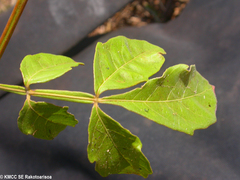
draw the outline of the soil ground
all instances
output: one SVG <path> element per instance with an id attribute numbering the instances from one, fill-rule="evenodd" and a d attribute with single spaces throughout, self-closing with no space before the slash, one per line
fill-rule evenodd
<path id="1" fill-rule="evenodd" d="M 173 19 L 180 15 L 180 14 L 185 7 L 189 1 L 190 0 L 134 0 L 133 2 L 128 4 L 127 6 L 110 18 L 104 23 L 88 35 L 91 36 L 95 36 L 93 35 L 103 34 L 120 28 L 126 26 L 136 26 L 138 27 L 146 25 L 150 23 L 157 22 L 163 23 Z"/>

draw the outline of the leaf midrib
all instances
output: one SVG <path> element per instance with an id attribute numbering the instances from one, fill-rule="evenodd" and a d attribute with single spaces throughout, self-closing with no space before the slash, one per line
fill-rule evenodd
<path id="1" fill-rule="evenodd" d="M 116 102 L 130 102 L 145 103 L 166 103 L 170 102 L 181 101 L 186 99 L 193 98 L 197 96 L 199 96 L 210 90 L 213 90 L 210 88 L 206 90 L 201 92 L 202 93 L 198 93 L 194 95 L 189 96 L 182 98 L 175 99 L 171 100 L 160 100 L 156 101 L 152 100 L 151 101 L 147 100 L 137 100 L 131 99 L 133 100 L 127 99 L 111 99 L 111 96 L 101 98 L 100 97 L 98 102 L 101 103 Z M 116 96 L 118 95 L 113 95 Z"/>
<path id="2" fill-rule="evenodd" d="M 94 107 L 96 108 L 96 111 L 100 121 L 101 121 L 101 123 L 103 126 L 105 130 L 105 131 L 107 134 L 112 143 L 117 150 L 118 152 L 127 163 L 135 170 L 135 169 L 129 161 L 131 160 L 128 161 L 121 152 L 118 148 L 116 144 L 114 142 L 111 136 L 108 131 L 108 130 L 102 120 L 100 115 L 99 114 L 98 109 L 99 111 L 98 107 Z"/>
<path id="3" fill-rule="evenodd" d="M 29 84 L 29 83 L 35 75 L 41 72 L 42 71 L 46 71 L 46 70 L 51 68 L 54 67 L 65 65 L 72 64 L 72 62 L 68 63 L 63 63 L 59 65 L 59 64 L 54 66 L 54 65 L 46 67 L 36 72 L 30 76 L 29 77 L 27 83 L 28 86 Z M 31 74 L 29 72 L 28 70 L 28 74 Z M 71 67 L 67 67 L 70 68 L 71 70 Z"/>
<path id="4" fill-rule="evenodd" d="M 30 100 L 27 100 L 28 102 L 29 107 L 37 116 L 42 118 L 46 120 L 48 122 L 50 122 L 56 124 L 63 125 L 65 124 L 59 124 L 61 123 L 54 122 L 50 120 L 38 113 L 38 111 L 37 111 L 31 106 L 31 102 L 36 103 Z M 35 125 L 35 122 L 34 123 Z"/>
<path id="5" fill-rule="evenodd" d="M 146 54 L 153 51 L 154 50 L 148 50 L 150 51 L 145 51 L 142 53 L 136 56 L 132 59 L 127 62 L 128 63 L 123 64 L 119 67 L 109 76 L 102 82 L 98 89 L 97 93 L 95 94 L 100 95 L 100 93 L 99 92 L 102 86 L 115 74 L 119 71 L 119 69 L 123 68 L 123 67 L 129 63 L 130 63 L 140 56 L 144 54 Z M 159 53 L 162 57 L 162 54 L 160 52 L 156 52 L 156 54 Z M 103 73 L 101 73 L 103 78 L 104 78 Z M 102 69 L 101 67 L 100 70 Z M 143 81 L 145 81 L 144 79 Z"/>

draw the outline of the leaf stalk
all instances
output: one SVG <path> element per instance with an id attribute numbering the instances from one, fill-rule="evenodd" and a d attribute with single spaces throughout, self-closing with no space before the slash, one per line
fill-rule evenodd
<path id="1" fill-rule="evenodd" d="M 86 93 L 77 91 L 73 91 L 57 90 L 38 89 L 37 89 L 35 90 L 29 90 L 29 95 L 46 98 L 60 100 L 72 102 L 83 103 L 90 104 L 94 103 L 95 99 L 93 95 L 91 94 Z"/>
<path id="2" fill-rule="evenodd" d="M 51 99 L 61 100 L 65 101 L 81 103 L 93 104 L 96 100 L 96 98 L 91 94 L 83 92 L 77 91 L 56 90 L 41 89 L 31 90 L 32 89 L 26 90 L 24 87 L 15 85 L 0 84 L 0 90 L 1 90 L 17 94 L 24 95 L 40 97 Z"/>
<path id="3" fill-rule="evenodd" d="M 27 93 L 24 87 L 20 86 L 14 85 L 0 84 L 0 90 L 1 90 L 13 93 L 22 95 L 26 95 Z"/>

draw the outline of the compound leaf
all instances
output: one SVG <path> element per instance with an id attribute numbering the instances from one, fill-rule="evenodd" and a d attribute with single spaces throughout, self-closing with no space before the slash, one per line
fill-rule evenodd
<path id="1" fill-rule="evenodd" d="M 69 107 L 63 107 L 55 106 L 55 105 L 44 102 L 35 102 L 31 100 L 27 99 L 25 102 L 23 107 L 19 114 L 18 122 L 18 126 L 19 128 L 24 134 L 29 135 L 29 134 L 37 138 L 49 140 L 51 140 L 57 136 L 60 132 L 66 128 L 66 126 L 72 126 L 74 127 L 78 122 L 74 117 L 73 115 L 67 112 L 68 108 Z"/>
<path id="2" fill-rule="evenodd" d="M 120 124 L 107 115 L 98 107 L 94 106 L 91 114 L 89 128 L 89 143 L 87 151 L 88 151 L 88 157 L 91 163 L 96 162 L 96 170 L 100 175 L 105 177 L 111 174 L 135 174 L 140 175 L 146 178 L 152 171 L 149 162 L 146 158 L 141 151 L 142 144 L 139 138 L 133 135 L 127 130 L 123 128 Z"/>
<path id="3" fill-rule="evenodd" d="M 146 41 L 140 40 L 132 40 L 122 36 L 118 36 L 109 40 L 104 44 L 99 42 L 96 47 L 96 50 L 94 60 L 94 84 L 95 94 L 98 96 L 103 92 L 107 90 L 128 88 L 141 82 L 147 81 L 149 77 L 159 71 L 161 67 L 164 62 L 164 57 L 161 55 L 166 53 L 162 48 L 151 44 Z"/>
<path id="4" fill-rule="evenodd" d="M 22 74 L 25 86 L 28 88 L 31 84 L 48 82 L 49 81 L 58 77 L 59 77 L 67 72 L 73 68 L 71 67 L 75 67 L 82 63 L 76 62 L 70 58 L 65 56 L 60 55 L 56 55 L 44 53 L 38 53 L 40 54 L 31 55 L 27 55 L 22 61 L 20 67 Z"/>
<path id="5" fill-rule="evenodd" d="M 216 97 L 213 89 L 206 79 L 203 78 L 196 70 L 195 66 L 193 64 L 188 71 L 189 65 L 180 64 L 171 67 L 166 70 L 162 77 L 152 79 L 145 83 L 141 88 L 137 88 L 129 92 L 123 94 L 104 97 L 100 102 L 109 104 L 113 104 L 121 106 L 129 110 L 139 114 L 158 123 L 166 126 L 172 129 L 180 131 L 192 135 L 196 129 L 203 129 L 216 122 Z"/>

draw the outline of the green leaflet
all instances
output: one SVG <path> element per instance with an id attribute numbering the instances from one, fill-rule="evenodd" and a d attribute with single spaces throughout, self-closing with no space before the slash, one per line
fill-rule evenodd
<path id="1" fill-rule="evenodd" d="M 161 67 L 164 62 L 164 57 L 161 55 L 166 53 L 162 48 L 151 44 L 145 41 L 139 40 L 132 40 L 122 36 L 117 37 L 113 38 L 103 44 L 99 42 L 96 47 L 96 50 L 94 60 L 94 84 L 95 94 L 98 96 L 103 92 L 107 90 L 122 89 L 130 87 L 144 81 L 147 81 L 149 77 L 159 71 Z"/>
<path id="2" fill-rule="evenodd" d="M 139 138 L 133 135 L 127 130 L 123 128 L 120 124 L 107 115 L 98 107 L 94 105 L 92 111 L 90 119 L 89 128 L 89 143 L 87 151 L 88 151 L 88 157 L 91 163 L 96 162 L 96 171 L 101 175 L 105 177 L 111 174 L 135 174 L 140 175 L 146 178 L 150 174 L 152 174 L 152 171 L 149 162 L 146 158 L 141 151 L 142 144 Z"/>
<path id="3" fill-rule="evenodd" d="M 118 105 L 152 120 L 158 123 L 166 126 L 172 129 L 184 132 L 188 134 L 192 135 L 196 129 L 203 129 L 216 122 L 216 117 L 215 113 L 216 109 L 216 97 L 211 85 L 197 72 L 195 66 L 191 66 L 189 71 L 188 69 L 188 65 L 181 64 L 168 68 L 165 72 L 162 77 L 152 79 L 145 83 L 141 88 L 137 88 L 129 92 L 123 94 L 110 96 L 111 97 L 104 97 L 100 102 L 102 103 Z"/>
<path id="4" fill-rule="evenodd" d="M 81 64 L 83 65 L 83 63 L 80 63 L 74 61 L 70 58 L 60 55 L 56 55 L 44 53 L 38 53 L 40 54 L 31 55 L 27 55 L 22 61 L 21 66 L 20 64 L 20 69 L 22 73 L 24 84 L 28 90 L 31 84 L 48 82 L 49 81 L 58 77 L 59 77 L 67 72 L 73 68 L 71 67 L 75 67 Z"/>
<path id="5" fill-rule="evenodd" d="M 69 107 L 63 107 L 55 106 L 55 105 L 44 102 L 35 102 L 28 99 L 25 102 L 23 107 L 19 114 L 18 122 L 18 126 L 21 131 L 25 134 L 34 136 L 36 138 L 51 140 L 57 136 L 60 132 L 66 128 L 66 126 L 72 126 L 74 127 L 78 122 L 74 117 L 73 115 L 67 112 L 68 108 Z"/>

